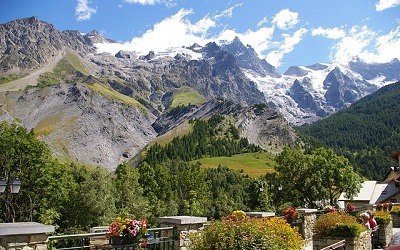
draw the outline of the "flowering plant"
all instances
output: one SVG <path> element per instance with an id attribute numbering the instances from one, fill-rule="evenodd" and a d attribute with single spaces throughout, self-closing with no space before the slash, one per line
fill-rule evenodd
<path id="1" fill-rule="evenodd" d="M 224 219 L 230 221 L 228 220 L 235 221 L 240 221 L 246 219 L 247 217 L 245 212 L 241 210 L 237 210 L 235 211 L 231 213 L 233 214 L 231 214 L 224 218 Z"/>
<path id="2" fill-rule="evenodd" d="M 285 219 L 296 219 L 297 217 L 297 213 L 295 208 L 293 207 L 289 207 L 283 210 L 283 214 Z"/>
<path id="3" fill-rule="evenodd" d="M 323 208 L 324 212 L 336 212 L 336 208 L 334 206 L 330 205 L 327 205 Z"/>
<path id="4" fill-rule="evenodd" d="M 390 203 L 380 203 L 376 204 L 376 209 L 379 210 L 390 211 L 392 207 L 392 204 Z"/>
<path id="5" fill-rule="evenodd" d="M 144 247 L 147 245 L 147 241 L 144 240 L 147 232 L 147 221 L 143 220 L 133 220 L 129 218 L 122 219 L 121 217 L 117 217 L 110 225 L 107 234 L 106 232 L 106 237 L 107 239 L 111 239 L 113 237 L 126 237 L 131 239 L 136 243 L 141 243 L 141 246 Z"/>
<path id="6" fill-rule="evenodd" d="M 345 212 L 350 213 L 356 210 L 356 206 L 355 206 L 350 203 L 349 203 L 346 205 Z"/>

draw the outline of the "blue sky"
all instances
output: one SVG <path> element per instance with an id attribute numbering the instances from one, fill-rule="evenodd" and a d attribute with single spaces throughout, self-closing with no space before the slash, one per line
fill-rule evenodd
<path id="1" fill-rule="evenodd" d="M 149 50 L 161 51 L 174 46 L 188 46 L 196 42 L 204 46 L 209 41 L 230 40 L 237 36 L 246 44 L 251 45 L 260 56 L 283 72 L 292 65 L 309 65 L 319 62 L 337 62 L 345 64 L 356 57 L 368 62 L 387 62 L 394 58 L 400 58 L 400 0 L 256 0 L 101 0 L 0 0 L 0 23 L 5 23 L 12 20 L 25 17 L 36 16 L 42 20 L 51 23 L 59 30 L 78 30 L 83 33 L 96 30 L 106 37 L 119 41 L 123 45 L 98 46 L 103 51 L 115 52 L 121 49 L 135 50 L 145 55 Z"/>

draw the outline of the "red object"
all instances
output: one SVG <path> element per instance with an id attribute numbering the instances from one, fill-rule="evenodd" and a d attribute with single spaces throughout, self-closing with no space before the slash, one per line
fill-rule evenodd
<path id="1" fill-rule="evenodd" d="M 383 249 L 387 250 L 400 250 L 400 245 L 391 245 L 393 246 L 388 246 Z"/>
<path id="2" fill-rule="evenodd" d="M 369 218 L 368 222 L 369 221 L 370 228 L 373 229 L 377 226 L 373 218 Z"/>
<path id="3" fill-rule="evenodd" d="M 145 247 L 143 248 L 147 247 L 148 244 L 147 241 L 143 241 L 141 244 L 141 247 Z"/>

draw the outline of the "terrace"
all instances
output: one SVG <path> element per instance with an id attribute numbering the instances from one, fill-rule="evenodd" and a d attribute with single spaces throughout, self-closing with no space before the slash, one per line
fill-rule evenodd
<path id="1" fill-rule="evenodd" d="M 76 249 L 135 249 L 133 245 L 111 245 L 109 241 L 104 237 L 109 227 L 93 227 L 89 233 L 69 235 L 53 235 L 55 227 L 33 222 L 23 222 L 21 223 L 0 223 L 0 250 L 5 249 Z M 161 227 L 148 229 L 147 245 L 146 249 L 187 249 L 190 243 L 188 237 L 189 233 L 204 229 L 209 223 L 205 217 L 180 216 L 173 216 L 169 217 L 161 217 L 157 220 L 161 223 Z M 366 233 L 362 243 L 353 242 L 349 239 L 322 240 L 313 238 L 313 226 L 319 213 L 316 209 L 298 209 L 298 213 L 302 213 L 302 221 L 293 224 L 292 226 L 296 226 L 306 242 L 305 250 L 316 250 L 339 249 L 356 250 L 371 249 L 371 238 Z M 394 228 L 390 222 L 389 229 L 381 230 L 375 240 L 383 242 L 384 246 L 388 244 L 394 233 L 400 231 L 396 228 Z M 269 217 L 276 215 L 272 212 L 248 212 L 247 215 L 251 217 Z"/>

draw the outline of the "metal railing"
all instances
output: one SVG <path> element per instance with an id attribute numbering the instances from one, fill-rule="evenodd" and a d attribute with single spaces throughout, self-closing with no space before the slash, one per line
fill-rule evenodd
<path id="1" fill-rule="evenodd" d="M 102 249 L 106 248 L 108 249 L 127 250 L 134 249 L 134 245 L 124 245 L 114 246 L 109 244 L 109 240 L 107 240 L 105 236 L 105 232 L 93 232 L 95 233 L 75 234 L 69 235 L 49 236 L 48 249 L 53 250 L 55 249 L 60 250 L 87 249 Z M 160 228 L 151 228 L 147 231 L 149 235 L 147 239 L 147 249 L 152 250 L 170 250 L 174 249 L 176 238 L 176 229 L 173 227 L 164 227 Z"/>
<path id="2" fill-rule="evenodd" d="M 334 250 L 340 248 L 345 249 L 346 245 L 346 240 L 342 240 L 340 241 L 335 243 L 321 249 L 322 250 Z"/>

